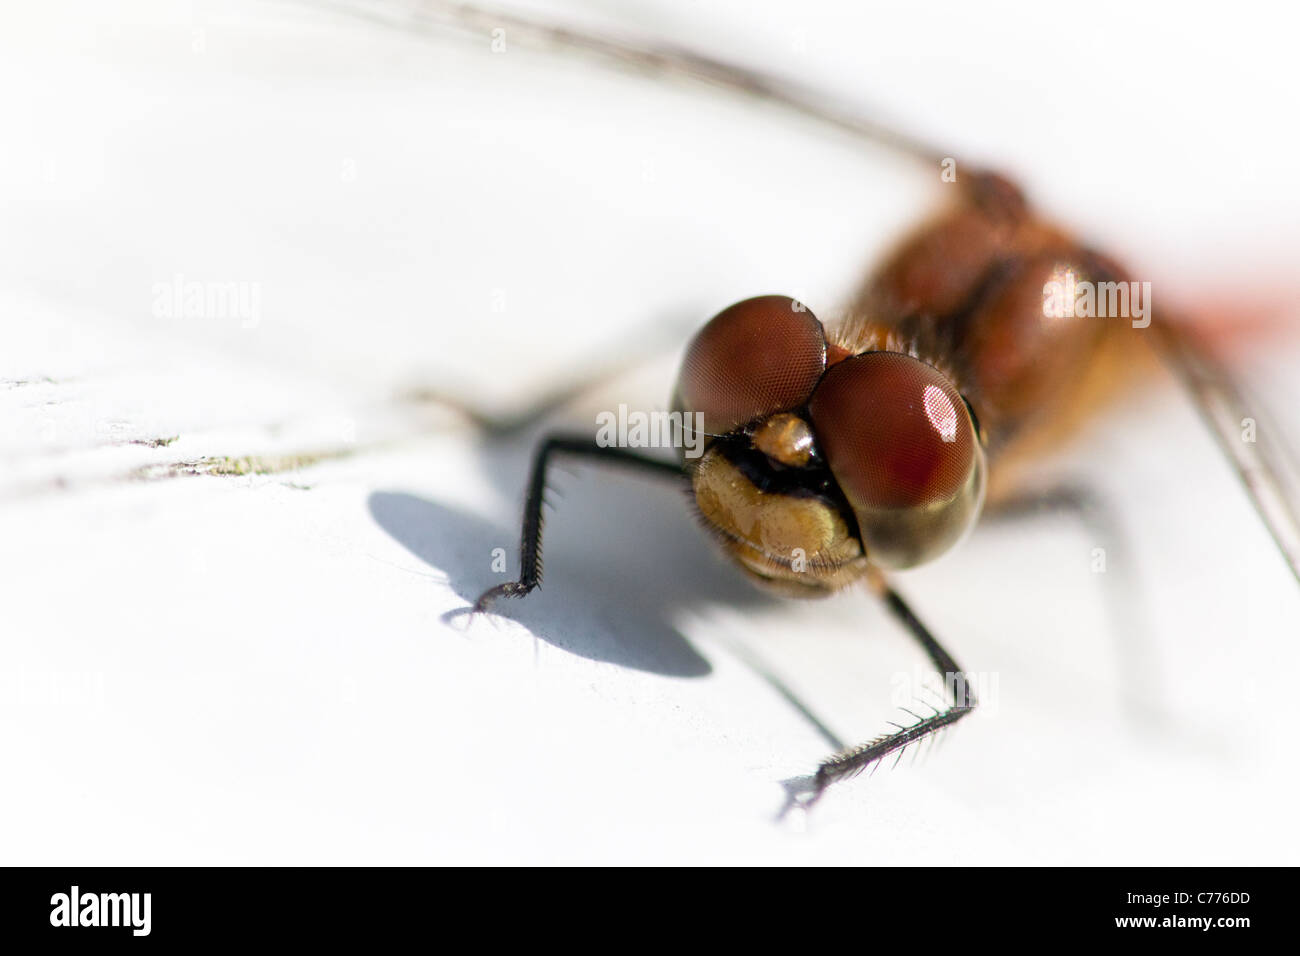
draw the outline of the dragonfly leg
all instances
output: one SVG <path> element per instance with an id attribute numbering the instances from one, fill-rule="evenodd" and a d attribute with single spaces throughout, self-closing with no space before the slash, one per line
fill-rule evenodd
<path id="1" fill-rule="evenodd" d="M 810 783 L 811 796 L 803 804 L 810 807 L 831 784 L 850 778 L 894 754 L 900 759 L 906 749 L 958 721 L 976 708 L 976 699 L 968 677 L 899 594 L 889 585 L 882 575 L 876 572 L 870 582 L 893 615 L 922 647 L 938 671 L 943 675 L 947 698 L 943 709 L 934 709 L 931 714 L 917 717 L 914 723 L 905 726 L 895 725 L 896 730 L 829 757 L 820 764 Z"/>
<path id="2" fill-rule="evenodd" d="M 618 447 L 601 446 L 589 436 L 551 435 L 542 441 L 535 452 L 524 508 L 521 533 L 519 578 L 493 587 L 480 596 L 474 606 L 474 612 L 481 612 L 500 597 L 522 597 L 539 587 L 542 577 L 542 539 L 544 494 L 546 489 L 547 471 L 557 455 L 566 455 L 637 470 L 663 477 L 681 478 L 684 472 L 679 464 Z"/>

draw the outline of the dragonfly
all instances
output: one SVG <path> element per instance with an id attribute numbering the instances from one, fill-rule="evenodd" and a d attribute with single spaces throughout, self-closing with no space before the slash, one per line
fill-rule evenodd
<path id="1" fill-rule="evenodd" d="M 1174 313 L 1152 310 L 1149 295 L 1124 266 L 1040 214 L 1015 182 L 992 170 L 965 167 L 954 177 L 949 206 L 913 232 L 869 275 L 842 321 L 825 324 L 795 297 L 764 292 L 719 311 L 690 341 L 673 393 L 673 410 L 693 422 L 704 453 L 674 461 L 598 441 L 590 434 L 554 434 L 543 439 L 534 455 L 522 520 L 519 576 L 483 593 L 474 611 L 500 611 L 502 600 L 524 598 L 542 583 L 543 502 L 550 471 L 560 459 L 576 458 L 685 483 L 705 527 L 724 553 L 760 585 L 786 595 L 816 597 L 861 584 L 875 593 L 945 678 L 945 698 L 865 743 L 829 756 L 805 782 L 806 804 L 812 804 L 831 786 L 929 739 L 973 712 L 978 703 L 969 674 L 892 585 L 889 572 L 926 563 L 957 545 L 988 508 L 1013 500 L 1018 463 L 1067 438 L 1102 393 L 1119 388 L 1140 354 L 1153 350 L 1181 380 L 1293 574 L 1300 582 L 1300 525 L 1290 452 L 1267 424 L 1258 424 L 1243 441 L 1243 423 L 1261 423 L 1261 412 L 1234 376 Z M 622 68 L 698 81 L 776 104 L 897 152 L 942 173 L 953 152 L 938 148 L 793 81 L 675 45 L 607 35 L 462 4 L 420 5 L 418 23 L 483 36 L 504 29 L 513 41 L 574 50 Z"/>

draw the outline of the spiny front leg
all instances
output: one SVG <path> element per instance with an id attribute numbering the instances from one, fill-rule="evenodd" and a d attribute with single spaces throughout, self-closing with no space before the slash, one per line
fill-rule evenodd
<path id="1" fill-rule="evenodd" d="M 550 435 L 540 444 L 535 454 L 525 502 L 521 533 L 519 578 L 496 586 L 483 593 L 474 604 L 474 613 L 484 612 L 492 602 L 501 597 L 523 597 L 540 586 L 543 571 L 541 542 L 544 498 L 548 469 L 557 453 L 588 458 L 602 463 L 623 466 L 665 477 L 681 478 L 683 471 L 680 465 L 621 448 L 601 446 L 591 437 L 567 435 Z"/>
<path id="2" fill-rule="evenodd" d="M 811 806 L 831 784 L 854 776 L 892 754 L 898 753 L 897 761 L 906 749 L 956 722 L 975 709 L 976 700 L 968 678 L 901 597 L 888 584 L 882 574 L 874 572 L 869 582 L 885 602 L 890 611 L 920 644 L 943 677 L 947 694 L 946 706 L 924 717 L 917 717 L 917 722 L 908 726 L 894 725 L 897 730 L 832 756 L 821 763 L 812 781 L 812 794 L 804 806 Z"/>

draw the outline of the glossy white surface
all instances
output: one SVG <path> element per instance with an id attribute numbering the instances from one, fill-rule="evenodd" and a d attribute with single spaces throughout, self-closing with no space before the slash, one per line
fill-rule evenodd
<path id="1" fill-rule="evenodd" d="M 1292 675 L 1300 662 L 1300 594 L 1193 412 L 1165 382 L 1130 397 L 1054 469 L 1086 478 L 1111 500 L 1132 552 L 1124 565 L 1093 573 L 1095 534 L 1067 516 L 980 530 L 955 553 L 898 581 L 919 613 L 993 693 L 934 755 L 834 790 L 813 815 L 776 821 L 784 779 L 810 772 L 828 745 L 773 684 L 777 681 L 848 741 L 884 730 L 897 682 L 923 662 L 904 636 L 864 594 L 799 605 L 763 598 L 716 558 L 675 490 L 579 465 L 559 475 L 548 529 L 546 587 L 502 621 L 443 620 L 493 583 L 492 548 L 516 557 L 519 506 L 533 435 L 491 443 L 445 405 L 397 400 L 412 389 L 432 389 L 507 412 L 636 346 L 646 359 L 634 372 L 587 395 L 555 421 L 589 431 L 600 408 L 664 406 L 684 331 L 736 298 L 785 291 L 832 315 L 874 253 L 940 195 L 937 177 L 789 115 L 709 91 L 612 72 L 594 63 L 461 38 L 415 35 L 313 3 L 243 3 L 41 3 L 7 13 L 0 34 L 0 330 L 0 761 L 9 783 L 0 799 L 4 862 L 45 864 L 390 862 L 1297 863 Z M 623 12 L 598 4 L 536 4 L 533 8 L 665 35 L 880 104 L 922 133 L 1014 171 L 1046 208 L 1128 259 L 1162 296 L 1279 301 L 1293 287 L 1296 222 L 1293 30 L 1248 4 L 1157 13 L 1115 4 L 1077 6 L 929 4 L 867 11 L 826 3 L 656 2 Z M 1240 361 L 1295 437 L 1296 347 L 1275 344 Z M 250 306 L 160 317 L 176 280 L 240 284 Z M 271 475 L 168 475 L 204 459 L 321 454 L 328 460 Z M 1139 640 L 1117 634 L 1105 583 L 1141 595 L 1122 615 Z"/>

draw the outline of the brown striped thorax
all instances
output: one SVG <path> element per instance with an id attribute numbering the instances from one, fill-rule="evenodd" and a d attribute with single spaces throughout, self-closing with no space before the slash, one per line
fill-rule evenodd
<path id="1" fill-rule="evenodd" d="M 1063 275 L 1103 278 L 1119 275 L 1114 267 L 1028 214 L 1017 191 L 998 177 L 988 176 L 964 192 L 963 201 L 906 241 L 872 278 L 844 322 L 828 330 L 805 306 L 786 296 L 770 295 L 744 300 L 720 312 L 699 331 L 686 350 L 674 396 L 674 410 L 702 415 L 707 438 L 702 457 L 684 459 L 699 512 L 726 552 L 753 576 L 790 594 L 815 595 L 838 589 L 862 577 L 871 564 L 890 570 L 917 566 L 946 552 L 975 524 L 985 499 L 989 458 L 1024 440 L 1081 385 L 1107 333 L 1105 323 L 1043 309 L 1043 287 Z"/>

